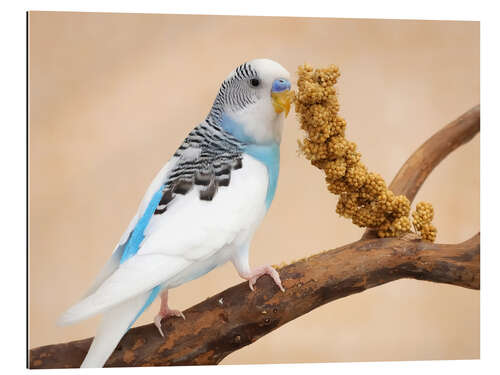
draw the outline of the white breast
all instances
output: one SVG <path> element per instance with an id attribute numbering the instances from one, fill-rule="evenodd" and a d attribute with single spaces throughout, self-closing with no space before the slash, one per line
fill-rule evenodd
<path id="1" fill-rule="evenodd" d="M 219 187 L 212 201 L 204 201 L 199 198 L 199 187 L 195 187 L 187 194 L 183 196 L 177 196 L 163 215 L 154 215 L 145 233 L 146 237 L 137 255 L 143 255 L 155 253 L 181 257 L 191 262 L 189 267 L 181 271 L 167 283 L 177 285 L 202 275 L 217 266 L 226 262 L 230 257 L 233 251 L 248 242 L 266 213 L 265 198 L 267 193 L 268 177 L 266 166 L 249 155 L 244 155 L 242 162 L 243 168 L 231 172 L 231 180 L 228 187 Z"/>

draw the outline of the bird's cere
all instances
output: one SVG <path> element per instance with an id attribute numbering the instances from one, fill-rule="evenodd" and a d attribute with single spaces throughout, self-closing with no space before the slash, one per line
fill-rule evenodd
<path id="1" fill-rule="evenodd" d="M 288 90 L 290 90 L 291 86 L 291 84 L 288 80 L 281 78 L 273 81 L 272 88 L 272 92 L 282 92 Z"/>
<path id="2" fill-rule="evenodd" d="M 298 67 L 298 91 L 294 98 L 295 107 L 302 129 L 306 132 L 306 136 L 299 144 L 299 149 L 312 164 L 325 172 L 329 191 L 339 196 L 336 211 L 339 215 L 352 219 L 353 224 L 374 229 L 379 237 L 387 237 L 400 236 L 411 231 L 410 215 L 410 201 L 403 195 L 396 195 L 388 189 L 384 179 L 377 173 L 369 172 L 361 161 L 361 155 L 356 149 L 356 144 L 345 138 L 346 121 L 338 115 L 339 105 L 334 87 L 340 74 L 337 66 L 331 65 L 323 69 L 315 69 L 308 64 Z M 423 239 L 434 242 L 437 230 L 431 223 L 434 214 L 432 205 L 421 201 L 413 214 L 413 226 Z"/>

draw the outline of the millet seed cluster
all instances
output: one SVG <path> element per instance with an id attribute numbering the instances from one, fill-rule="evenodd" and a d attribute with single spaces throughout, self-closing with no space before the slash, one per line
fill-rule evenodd
<path id="1" fill-rule="evenodd" d="M 361 161 L 361 155 L 357 150 L 356 144 L 345 138 L 346 121 L 338 115 L 339 106 L 334 85 L 340 75 L 338 68 L 333 65 L 323 69 L 315 69 L 308 64 L 298 67 L 298 91 L 294 97 L 295 108 L 302 128 L 306 133 L 306 138 L 299 142 L 299 148 L 311 163 L 325 172 L 329 191 L 340 196 L 336 210 L 339 215 L 352 219 L 353 223 L 359 226 L 375 229 L 379 237 L 391 237 L 398 236 L 411 231 L 409 199 L 402 195 L 396 195 L 388 189 L 382 177 L 378 173 L 369 172 Z M 431 223 L 433 216 L 433 207 L 428 203 L 420 202 L 413 213 L 413 226 L 423 239 L 434 242 L 437 230 Z"/>

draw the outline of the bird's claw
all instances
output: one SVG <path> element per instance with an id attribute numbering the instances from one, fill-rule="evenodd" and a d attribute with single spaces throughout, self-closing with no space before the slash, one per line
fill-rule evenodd
<path id="1" fill-rule="evenodd" d="M 161 322 L 163 318 L 160 314 L 157 314 L 154 319 L 154 324 L 157 328 L 159 332 L 162 337 L 165 337 L 161 327 Z"/>
<path id="2" fill-rule="evenodd" d="M 283 293 L 285 290 L 282 285 L 281 280 L 279 274 L 272 266 L 266 265 L 267 266 L 262 266 L 255 269 L 246 277 L 249 281 L 249 286 L 252 291 L 256 290 L 254 286 L 255 285 L 259 277 L 264 276 L 262 275 L 268 274 Z"/>
<path id="3" fill-rule="evenodd" d="M 161 327 L 161 323 L 162 319 L 171 316 L 180 317 L 186 320 L 185 315 L 179 310 L 173 310 L 169 309 L 166 311 L 161 311 L 155 316 L 154 320 L 154 324 L 158 329 L 162 337 L 165 337 Z"/>

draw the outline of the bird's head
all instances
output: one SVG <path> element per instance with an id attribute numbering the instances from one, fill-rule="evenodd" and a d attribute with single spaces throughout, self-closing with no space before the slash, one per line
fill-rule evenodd
<path id="1" fill-rule="evenodd" d="M 222 84 L 211 111 L 208 117 L 241 141 L 252 144 L 267 144 L 280 142 L 284 118 L 289 114 L 291 99 L 289 72 L 279 64 L 269 59 L 255 59 L 238 66 L 226 79 Z"/>

